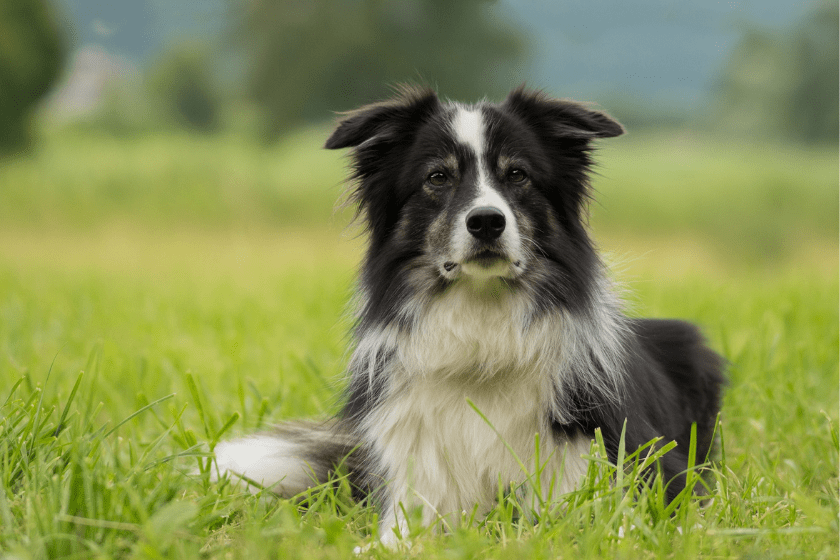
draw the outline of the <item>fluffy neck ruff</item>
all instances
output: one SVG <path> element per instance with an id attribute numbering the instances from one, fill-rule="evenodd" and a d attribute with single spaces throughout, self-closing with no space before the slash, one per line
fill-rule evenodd
<path id="1" fill-rule="evenodd" d="M 571 312 L 556 306 L 545 307 L 530 290 L 511 286 L 502 279 L 457 282 L 435 295 L 419 295 L 408 300 L 401 314 L 406 320 L 363 329 L 350 366 L 357 388 L 365 378 L 368 395 L 396 390 L 421 379 L 425 381 L 455 381 L 466 386 L 509 388 L 511 383 L 526 383 L 530 380 L 554 389 L 551 404 L 554 418 L 561 422 L 573 422 L 575 413 L 571 401 L 574 394 L 601 394 L 609 402 L 619 402 L 622 391 L 627 327 L 620 303 L 606 276 L 602 274 L 592 288 L 589 304 L 580 311 Z"/>

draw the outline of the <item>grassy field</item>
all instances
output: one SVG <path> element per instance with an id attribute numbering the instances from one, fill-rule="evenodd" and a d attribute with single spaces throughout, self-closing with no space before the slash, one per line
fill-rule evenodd
<path id="1" fill-rule="evenodd" d="M 206 453 L 221 436 L 252 432 L 284 418 L 322 416 L 335 411 L 347 344 L 343 314 L 361 244 L 344 230 L 347 214 L 331 214 L 343 165 L 334 154 L 316 150 L 321 134 L 310 130 L 274 148 L 257 148 L 235 139 L 172 137 L 118 142 L 95 136 L 51 138 L 36 154 L 0 166 L 0 558 L 347 558 L 376 531 L 374 511 L 351 503 L 345 484 L 313 490 L 305 504 L 252 496 L 230 482 L 209 482 Z M 591 221 L 626 289 L 631 314 L 680 317 L 701 323 L 711 342 L 731 362 L 722 423 L 723 450 L 711 480 L 712 501 L 705 505 L 687 496 L 673 517 L 655 489 L 638 490 L 632 464 L 618 471 L 594 459 L 586 488 L 566 501 L 564 514 L 544 512 L 537 523 L 516 520 L 516 505 L 505 499 L 487 516 L 442 538 L 416 529 L 412 555 L 421 558 L 837 558 L 838 551 L 838 285 L 836 152 L 762 146 L 737 148 L 683 136 L 637 138 L 605 148 L 596 186 L 602 196 Z M 373 557 L 403 557 L 400 553 L 373 549 Z"/>

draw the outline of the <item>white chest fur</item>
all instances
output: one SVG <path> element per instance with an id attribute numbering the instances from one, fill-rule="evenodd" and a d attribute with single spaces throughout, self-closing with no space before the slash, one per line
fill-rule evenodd
<path id="1" fill-rule="evenodd" d="M 405 507 L 420 506 L 424 509 L 424 523 L 433 522 L 436 516 L 471 510 L 477 503 L 483 511 L 490 507 L 501 483 L 504 488 L 524 482 L 523 489 L 544 495 L 553 483 L 555 495 L 573 489 L 586 466 L 580 455 L 588 451 L 588 440 L 558 441 L 550 431 L 549 417 L 552 377 L 548 369 L 560 366 L 559 318 L 530 323 L 527 302 L 499 285 L 477 293 L 469 286 L 451 290 L 420 313 L 412 335 L 393 337 L 394 360 L 389 366 L 387 386 L 383 400 L 362 427 L 386 475 L 394 507 L 401 501 Z"/>
<path id="2" fill-rule="evenodd" d="M 482 384 L 499 375 L 507 375 L 539 369 L 537 377 L 546 377 L 547 369 L 559 364 L 562 321 L 559 316 L 545 317 L 532 321 L 532 301 L 520 292 L 511 291 L 500 279 L 491 279 L 479 287 L 467 282 L 457 284 L 432 302 L 422 302 L 415 314 L 414 328 L 410 336 L 398 336 L 396 345 L 397 360 L 410 380 L 422 375 L 438 379 L 463 375 L 463 384 Z"/>

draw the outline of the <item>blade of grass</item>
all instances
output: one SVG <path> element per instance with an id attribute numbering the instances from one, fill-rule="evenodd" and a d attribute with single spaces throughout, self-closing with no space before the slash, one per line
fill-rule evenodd
<path id="1" fill-rule="evenodd" d="M 145 411 L 164 401 L 174 397 L 175 393 L 163 397 L 139 409 L 127 417 L 102 436 L 102 439 L 106 439 L 118 429 L 125 424 Z"/>

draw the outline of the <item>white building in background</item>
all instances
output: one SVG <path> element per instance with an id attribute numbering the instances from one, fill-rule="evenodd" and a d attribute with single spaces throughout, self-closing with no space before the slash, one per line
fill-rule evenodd
<path id="1" fill-rule="evenodd" d="M 71 55 L 71 59 L 59 84 L 45 101 L 43 109 L 48 117 L 60 122 L 71 121 L 91 115 L 101 108 L 109 95 L 117 91 L 121 91 L 142 80 L 138 67 L 123 57 L 113 54 L 99 45 L 89 44 L 78 49 Z"/>

